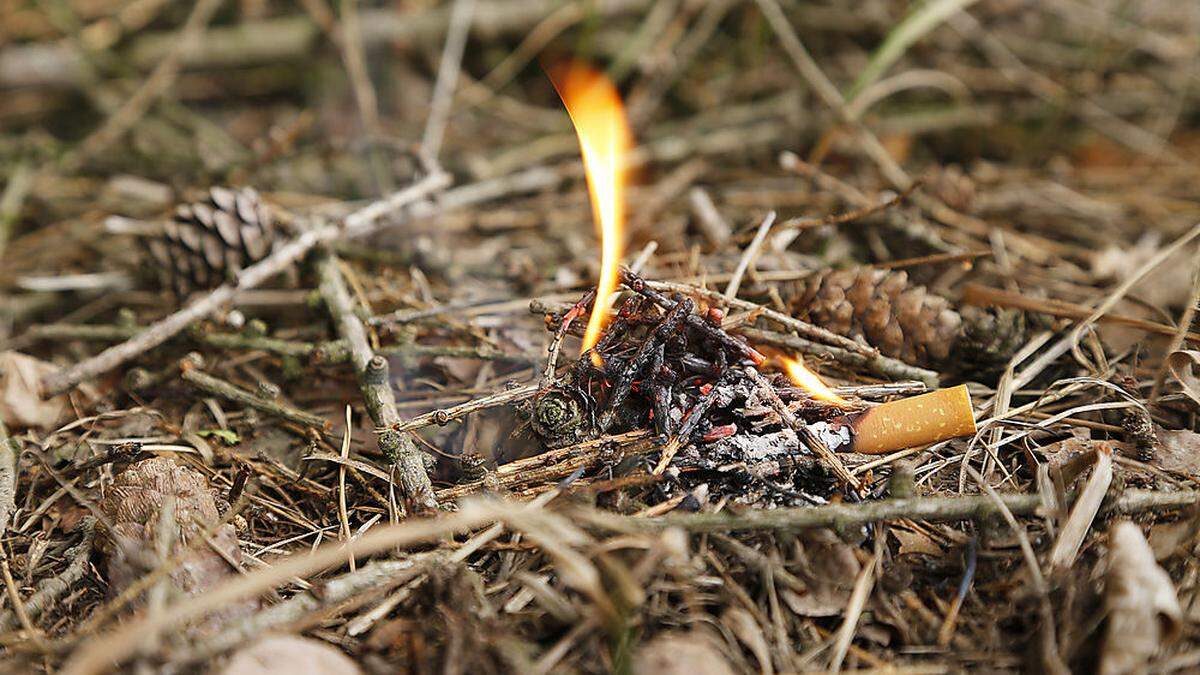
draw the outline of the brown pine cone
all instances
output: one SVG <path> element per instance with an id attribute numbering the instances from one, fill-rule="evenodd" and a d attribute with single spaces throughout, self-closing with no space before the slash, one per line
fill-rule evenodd
<path id="1" fill-rule="evenodd" d="M 1024 334 L 1024 318 L 1018 313 L 999 313 L 972 308 L 960 314 L 946 299 L 929 292 L 922 286 L 909 283 L 907 272 L 859 268 L 822 272 L 798 282 L 786 297 L 795 316 L 843 335 L 863 338 L 883 354 L 917 365 L 967 372 L 989 371 L 1006 361 L 1019 345 Z"/>
<path id="2" fill-rule="evenodd" d="M 179 555 L 168 576 L 172 592 L 188 597 L 202 595 L 238 573 L 242 558 L 234 525 L 221 523 L 216 497 L 205 476 L 191 467 L 164 457 L 156 457 L 133 464 L 117 475 L 105 490 L 100 503 L 103 514 L 98 541 L 105 577 L 112 595 L 118 595 L 164 561 L 164 557 Z M 223 621 L 242 616 L 257 607 L 257 601 L 249 600 L 227 606 L 193 629 L 206 633 L 219 627 Z M 203 544 L 195 545 L 199 538 L 207 538 Z"/>
<path id="3" fill-rule="evenodd" d="M 142 241 L 162 285 L 183 297 L 197 290 L 213 288 L 230 279 L 242 269 L 265 258 L 284 237 L 270 210 L 251 187 L 238 190 L 212 186 L 205 200 L 178 206 L 174 216 L 157 235 L 144 237 Z"/>

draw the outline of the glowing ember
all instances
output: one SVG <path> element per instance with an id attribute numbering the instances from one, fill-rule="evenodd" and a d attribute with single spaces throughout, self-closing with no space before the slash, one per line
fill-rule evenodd
<path id="1" fill-rule="evenodd" d="M 583 352 L 591 349 L 597 342 L 607 322 L 612 298 L 618 284 L 618 266 L 622 253 L 624 210 L 625 163 L 632 139 L 618 93 L 613 83 L 600 73 L 581 63 L 573 62 L 551 72 L 550 77 L 566 107 L 579 139 L 594 218 L 600 232 L 601 244 L 601 271 L 597 286 L 596 300 L 586 330 L 582 346 Z M 592 359 L 599 366 L 599 356 L 593 352 Z"/>
<path id="2" fill-rule="evenodd" d="M 814 373 L 805 366 L 801 357 L 797 356 L 796 358 L 780 357 L 786 372 L 793 383 L 808 392 L 815 398 L 824 400 L 839 404 L 848 403 L 836 394 Z"/>

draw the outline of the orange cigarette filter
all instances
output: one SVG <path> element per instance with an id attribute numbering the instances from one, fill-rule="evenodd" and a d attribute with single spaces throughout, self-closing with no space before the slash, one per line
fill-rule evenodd
<path id="1" fill-rule="evenodd" d="M 870 454 L 881 454 L 974 434 L 976 430 L 969 394 L 965 384 L 882 404 L 853 417 L 849 424 L 853 431 L 850 444 L 846 451 Z"/>

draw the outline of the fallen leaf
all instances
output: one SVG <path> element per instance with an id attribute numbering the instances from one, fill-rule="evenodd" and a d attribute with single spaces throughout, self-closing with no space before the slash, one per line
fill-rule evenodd
<path id="1" fill-rule="evenodd" d="M 53 365 L 15 351 L 0 352 L 0 419 L 11 429 L 36 428 L 44 430 L 56 428 L 70 408 L 68 398 L 64 394 L 44 400 L 41 381 L 44 376 L 57 370 Z"/>
<path id="2" fill-rule="evenodd" d="M 637 649 L 632 661 L 632 674 L 637 675 L 732 675 L 734 671 L 722 653 L 714 638 L 700 631 L 686 633 L 672 632 L 661 634 Z"/>
<path id="3" fill-rule="evenodd" d="M 932 556 L 943 556 L 943 551 L 934 541 L 927 536 L 919 532 L 895 528 L 889 530 L 900 545 L 898 555 L 913 554 L 924 554 Z"/>
<path id="4" fill-rule="evenodd" d="M 358 675 L 362 672 L 352 660 L 336 648 L 315 639 L 291 635 L 280 635 L 265 638 L 237 652 L 222 671 L 222 675 L 268 675 L 276 673 L 291 673 L 307 675 Z"/>
<path id="5" fill-rule="evenodd" d="M 1200 406 L 1200 375 L 1197 374 L 1197 370 L 1200 365 L 1200 351 L 1192 350 L 1180 350 L 1171 353 L 1168 357 L 1167 364 L 1172 375 L 1182 388 L 1184 393 L 1198 406 Z"/>
<path id="6" fill-rule="evenodd" d="M 1161 447 L 1154 457 L 1153 464 L 1165 470 L 1190 474 L 1194 474 L 1200 471 L 1200 434 L 1189 430 L 1167 430 L 1157 429 L 1157 435 L 1161 443 Z"/>
<path id="7" fill-rule="evenodd" d="M 1147 663 L 1163 646 L 1177 638 L 1182 630 L 1182 612 L 1172 580 L 1157 563 L 1153 552 L 1139 526 L 1128 521 L 1114 523 L 1109 532 L 1109 547 L 1105 577 L 1105 608 L 1107 615 L 1106 633 L 1101 649 L 1098 673 L 1102 675 L 1118 675 L 1147 672 Z"/>

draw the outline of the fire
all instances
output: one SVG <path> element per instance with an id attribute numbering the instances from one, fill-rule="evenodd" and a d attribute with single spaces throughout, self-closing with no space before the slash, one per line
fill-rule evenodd
<path id="1" fill-rule="evenodd" d="M 786 372 L 793 383 L 799 387 L 809 392 L 813 397 L 839 404 L 848 403 L 836 394 L 813 372 L 805 366 L 802 358 L 798 356 L 796 358 L 780 357 Z"/>
<path id="2" fill-rule="evenodd" d="M 632 138 L 619 95 L 613 83 L 602 74 L 581 63 L 573 62 L 551 71 L 550 77 L 571 118 L 579 140 L 594 218 L 601 238 L 601 270 L 596 289 L 596 298 L 583 340 L 582 351 L 586 352 L 596 344 L 608 320 L 612 297 L 618 286 L 618 270 L 623 244 L 625 164 Z M 592 354 L 593 362 L 599 363 L 599 355 Z"/>

